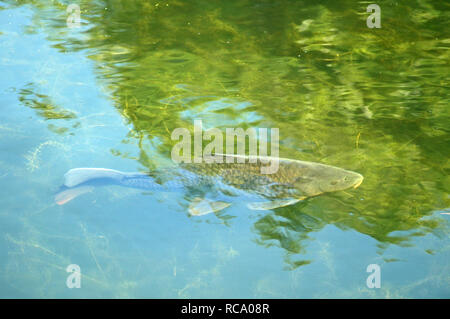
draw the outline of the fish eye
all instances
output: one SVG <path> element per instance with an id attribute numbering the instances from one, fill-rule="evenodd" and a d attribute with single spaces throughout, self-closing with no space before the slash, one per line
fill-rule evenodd
<path id="1" fill-rule="evenodd" d="M 346 175 L 344 178 L 344 181 L 348 181 L 348 177 Z"/>

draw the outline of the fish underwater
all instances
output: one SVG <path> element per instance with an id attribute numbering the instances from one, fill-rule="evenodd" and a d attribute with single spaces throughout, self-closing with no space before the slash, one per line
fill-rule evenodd
<path id="1" fill-rule="evenodd" d="M 241 156 L 237 155 L 227 155 L 217 154 L 223 156 L 223 163 L 181 163 L 174 167 L 158 169 L 147 173 L 126 173 L 111 169 L 99 168 L 76 168 L 69 170 L 64 176 L 65 182 L 55 197 L 56 204 L 62 205 L 82 194 L 92 191 L 97 186 L 115 185 L 152 191 L 171 192 L 182 192 L 187 193 L 190 201 L 188 212 L 192 215 L 198 216 L 220 211 L 229 206 L 234 202 L 246 202 L 248 208 L 254 210 L 269 210 L 290 205 L 314 196 L 358 187 L 363 182 L 363 176 L 358 173 L 340 168 L 318 163 L 282 158 Z M 278 170 L 272 174 L 261 174 L 261 167 L 269 161 L 278 161 Z M 238 159 L 245 163 L 237 163 Z"/>

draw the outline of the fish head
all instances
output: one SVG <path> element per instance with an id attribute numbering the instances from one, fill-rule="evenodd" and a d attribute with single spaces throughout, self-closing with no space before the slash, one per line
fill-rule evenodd
<path id="1" fill-rule="evenodd" d="M 320 164 L 316 164 L 301 170 L 301 175 L 296 178 L 294 185 L 297 190 L 309 197 L 319 195 L 323 193 L 334 192 L 351 188 L 356 188 L 363 182 L 363 176 L 358 173 L 336 167 Z"/>

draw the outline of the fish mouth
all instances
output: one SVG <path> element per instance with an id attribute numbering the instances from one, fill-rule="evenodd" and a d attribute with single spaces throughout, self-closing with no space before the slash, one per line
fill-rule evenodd
<path id="1" fill-rule="evenodd" d="M 354 184 L 353 188 L 355 189 L 361 185 L 363 181 L 363 179 L 364 179 L 362 175 L 360 175 L 360 177 L 358 181 Z"/>

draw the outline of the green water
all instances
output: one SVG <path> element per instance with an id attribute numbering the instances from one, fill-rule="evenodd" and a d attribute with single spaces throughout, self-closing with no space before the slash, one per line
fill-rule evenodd
<path id="1" fill-rule="evenodd" d="M 66 8 L 72 1 L 49 1 L 0 1 L 0 297 L 51 298 L 137 298 L 375 298 L 450 298 L 450 264 L 449 217 L 450 208 L 450 135 L 450 62 L 449 3 L 445 1 L 376 1 L 381 9 L 381 28 L 367 28 L 367 1 L 137 1 L 73 1 L 81 7 L 81 27 L 68 29 Z M 248 210 L 243 203 L 234 205 L 215 215 L 189 217 L 181 194 L 153 193 L 110 186 L 82 196 L 60 207 L 52 200 L 67 170 L 77 167 L 107 167 L 126 171 L 151 170 L 168 162 L 174 142 L 169 135 L 177 127 L 193 128 L 193 119 L 202 119 L 204 128 L 255 127 L 280 128 L 280 156 L 328 164 L 359 172 L 366 178 L 359 188 L 315 197 L 294 205 L 265 212 Z M 81 289 L 66 287 L 67 265 L 79 264 L 82 275 Z M 366 267 L 377 263 L 381 270 L 381 288 L 368 288 Z"/>

